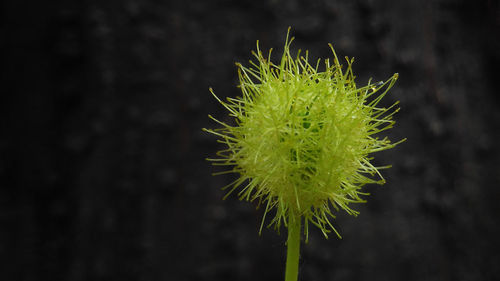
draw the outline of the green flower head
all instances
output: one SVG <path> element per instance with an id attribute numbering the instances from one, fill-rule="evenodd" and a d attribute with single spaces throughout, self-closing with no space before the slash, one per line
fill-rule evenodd
<path id="1" fill-rule="evenodd" d="M 333 61 L 324 60 L 324 71 L 319 70 L 320 60 L 313 66 L 308 61 L 308 51 L 302 57 L 299 50 L 294 58 L 290 52 L 291 39 L 287 36 L 281 60 L 278 64 L 271 62 L 271 49 L 268 56 L 264 58 L 257 41 L 257 50 L 253 54 L 256 60 L 247 67 L 237 64 L 242 96 L 222 101 L 210 90 L 214 97 L 227 109 L 236 125 L 230 125 L 209 116 L 213 120 L 219 124 L 221 128 L 204 130 L 217 136 L 227 147 L 217 153 L 218 158 L 209 160 L 215 165 L 229 166 L 229 170 L 215 174 L 236 173 L 239 177 L 223 189 L 228 190 L 226 197 L 237 189 L 240 199 L 256 201 L 266 207 L 260 230 L 269 214 L 268 226 L 279 227 L 304 218 L 304 232 L 307 240 L 309 223 L 318 227 L 325 236 L 332 230 L 340 237 L 329 220 L 336 217 L 332 211 L 342 209 L 355 217 L 358 213 L 349 204 L 365 202 L 359 195 L 369 195 L 360 189 L 370 183 L 382 184 L 386 182 L 378 170 L 391 166 L 377 167 L 371 164 L 371 153 L 388 149 L 399 143 L 393 143 L 387 138 L 378 138 L 377 134 L 392 127 L 395 122 L 391 117 L 398 111 L 397 102 L 388 107 L 380 107 L 379 103 L 396 81 L 398 74 L 394 75 L 386 81 L 373 84 L 369 81 L 367 86 L 357 88 L 351 66 L 354 60 L 346 58 L 347 67 L 344 71 L 332 46 Z"/>

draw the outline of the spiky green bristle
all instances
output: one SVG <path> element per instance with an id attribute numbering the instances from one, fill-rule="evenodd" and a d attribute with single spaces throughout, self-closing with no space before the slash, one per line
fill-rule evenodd
<path id="1" fill-rule="evenodd" d="M 328 219 L 335 218 L 332 209 L 342 209 L 353 216 L 359 214 L 348 205 L 365 201 L 359 196 L 368 194 L 361 192 L 362 186 L 369 183 L 384 184 L 384 180 L 378 170 L 390 166 L 376 167 L 370 163 L 370 153 L 392 148 L 397 144 L 386 138 L 380 139 L 374 135 L 392 127 L 394 123 L 391 116 L 398 111 L 395 103 L 389 107 L 378 107 L 379 102 L 396 81 L 397 73 L 386 81 L 357 88 L 351 68 L 353 60 L 347 59 L 347 68 L 344 72 L 331 45 L 334 58 L 333 63 L 325 59 L 325 71 L 319 71 L 320 60 L 314 65 L 309 64 L 307 52 L 303 58 L 299 52 L 294 59 L 290 53 L 291 40 L 287 38 L 279 65 L 271 63 L 270 54 L 266 59 L 260 51 L 257 42 L 256 62 L 251 62 L 249 68 L 237 63 L 242 96 L 222 101 L 210 90 L 216 99 L 229 111 L 229 115 L 234 117 L 236 125 L 231 126 L 210 116 L 221 128 L 203 130 L 218 136 L 227 148 L 217 153 L 218 159 L 208 159 L 216 165 L 230 166 L 232 169 L 221 173 L 235 173 L 239 175 L 238 179 L 226 187 L 228 195 L 237 190 L 241 199 L 256 200 L 265 206 L 264 223 L 266 214 L 272 212 L 274 216 L 268 225 L 278 227 L 284 222 L 285 227 L 289 222 L 304 218 L 304 229 L 307 240 L 309 223 L 319 227 L 326 237 L 331 229 L 340 236 Z"/>

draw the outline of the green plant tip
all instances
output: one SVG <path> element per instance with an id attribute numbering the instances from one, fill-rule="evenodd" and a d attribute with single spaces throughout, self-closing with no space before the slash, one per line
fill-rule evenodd
<path id="1" fill-rule="evenodd" d="M 318 227 L 326 237 L 332 230 L 340 237 L 330 220 L 335 218 L 334 211 L 341 209 L 354 216 L 359 213 L 349 204 L 364 202 L 362 188 L 366 184 L 384 184 L 385 180 L 379 171 L 391 166 L 377 167 L 370 163 L 372 153 L 392 148 L 400 142 L 393 143 L 386 137 L 382 138 L 376 137 L 379 133 L 394 126 L 393 115 L 398 111 L 397 102 L 386 108 L 378 105 L 399 76 L 395 74 L 385 82 L 370 83 L 363 87 L 356 87 L 352 70 L 353 59 L 346 58 L 347 67 L 344 71 L 331 44 L 334 61 L 324 60 L 324 71 L 319 71 L 320 59 L 313 65 L 308 62 L 308 51 L 302 57 L 299 50 L 296 56 L 292 57 L 289 47 L 294 39 L 287 36 L 280 64 L 271 63 L 271 49 L 265 58 L 257 44 L 257 50 L 253 53 L 255 60 L 247 67 L 237 63 L 241 96 L 223 101 L 210 90 L 214 97 L 227 109 L 236 124 L 231 125 L 208 116 L 220 125 L 218 129 L 203 129 L 217 136 L 227 147 L 217 153 L 218 158 L 208 159 L 215 165 L 227 166 L 229 170 L 216 174 L 235 173 L 240 177 L 224 188 L 228 191 L 226 197 L 235 190 L 241 199 L 257 202 L 266 207 L 260 230 L 265 224 L 279 228 L 304 219 L 304 232 L 307 242 L 309 224 Z"/>

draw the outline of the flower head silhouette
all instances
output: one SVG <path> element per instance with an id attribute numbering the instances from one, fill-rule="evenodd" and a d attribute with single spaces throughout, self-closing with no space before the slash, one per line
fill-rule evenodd
<path id="1" fill-rule="evenodd" d="M 399 143 L 393 143 L 387 138 L 378 138 L 377 134 L 390 128 L 395 124 L 391 117 L 398 111 L 397 102 L 388 107 L 382 107 L 378 104 L 399 77 L 397 73 L 386 81 L 359 87 L 355 83 L 352 67 L 353 60 L 346 58 L 347 68 L 343 69 L 332 46 L 333 60 L 324 60 L 324 71 L 320 71 L 320 59 L 314 64 L 308 63 L 308 51 L 302 57 L 299 52 L 293 58 L 290 51 L 291 39 L 287 36 L 282 56 L 278 64 L 271 62 L 271 52 L 265 57 L 260 50 L 257 41 L 257 50 L 253 54 L 256 61 L 250 61 L 249 68 L 237 63 L 241 96 L 223 101 L 210 90 L 213 95 L 227 110 L 236 123 L 231 125 L 208 116 L 220 125 L 219 129 L 203 129 L 219 137 L 227 147 L 217 153 L 218 158 L 210 158 L 214 165 L 228 166 L 229 170 L 220 173 L 235 173 L 240 176 L 226 187 L 227 196 L 236 191 L 240 198 L 256 202 L 266 207 L 260 230 L 266 224 L 278 228 L 283 224 L 287 227 L 303 220 L 305 237 L 307 242 L 310 224 L 318 227 L 326 237 L 331 230 L 341 237 L 330 221 L 335 216 L 333 211 L 341 209 L 352 215 L 358 215 L 350 204 L 364 202 L 362 187 L 369 183 L 383 184 L 385 180 L 379 171 L 391 166 L 377 167 L 370 163 L 372 153 L 392 148 Z"/>

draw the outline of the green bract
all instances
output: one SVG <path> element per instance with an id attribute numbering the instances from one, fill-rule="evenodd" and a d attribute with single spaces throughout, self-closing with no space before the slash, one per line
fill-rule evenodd
<path id="1" fill-rule="evenodd" d="M 388 149 L 397 145 L 386 138 L 380 138 L 373 136 L 392 127 L 394 123 L 391 116 L 398 111 L 397 102 L 389 107 L 378 107 L 379 102 L 396 81 L 398 73 L 386 81 L 357 88 L 351 68 L 353 60 L 347 58 L 347 68 L 344 72 L 331 45 L 334 60 L 332 64 L 328 59 L 324 61 L 325 71 L 319 71 L 320 60 L 313 66 L 308 61 L 308 53 L 302 56 L 291 57 L 290 50 L 291 41 L 287 37 L 280 64 L 271 63 L 271 50 L 267 58 L 263 56 L 257 44 L 257 52 L 253 52 L 256 62 L 250 61 L 251 67 L 246 67 L 237 63 L 242 96 L 222 101 L 210 90 L 214 96 L 228 111 L 235 120 L 234 127 L 209 116 L 223 127 L 204 130 L 218 136 L 227 148 L 218 152 L 219 159 L 209 159 L 216 165 L 231 166 L 230 170 L 221 173 L 239 173 L 238 179 L 224 188 L 230 190 L 225 197 L 237 189 L 241 199 L 254 200 L 266 207 L 261 229 L 267 213 L 274 214 L 268 225 L 279 228 L 282 223 L 286 226 L 304 217 L 304 229 L 307 241 L 309 222 L 318 227 L 326 237 L 331 229 L 340 236 L 328 219 L 335 218 L 332 209 L 342 209 L 353 216 L 359 214 L 348 204 L 365 202 L 359 195 L 368 195 L 361 191 L 362 186 L 369 183 L 383 184 L 385 180 L 378 171 L 389 166 L 375 167 L 370 162 L 370 153 Z"/>

